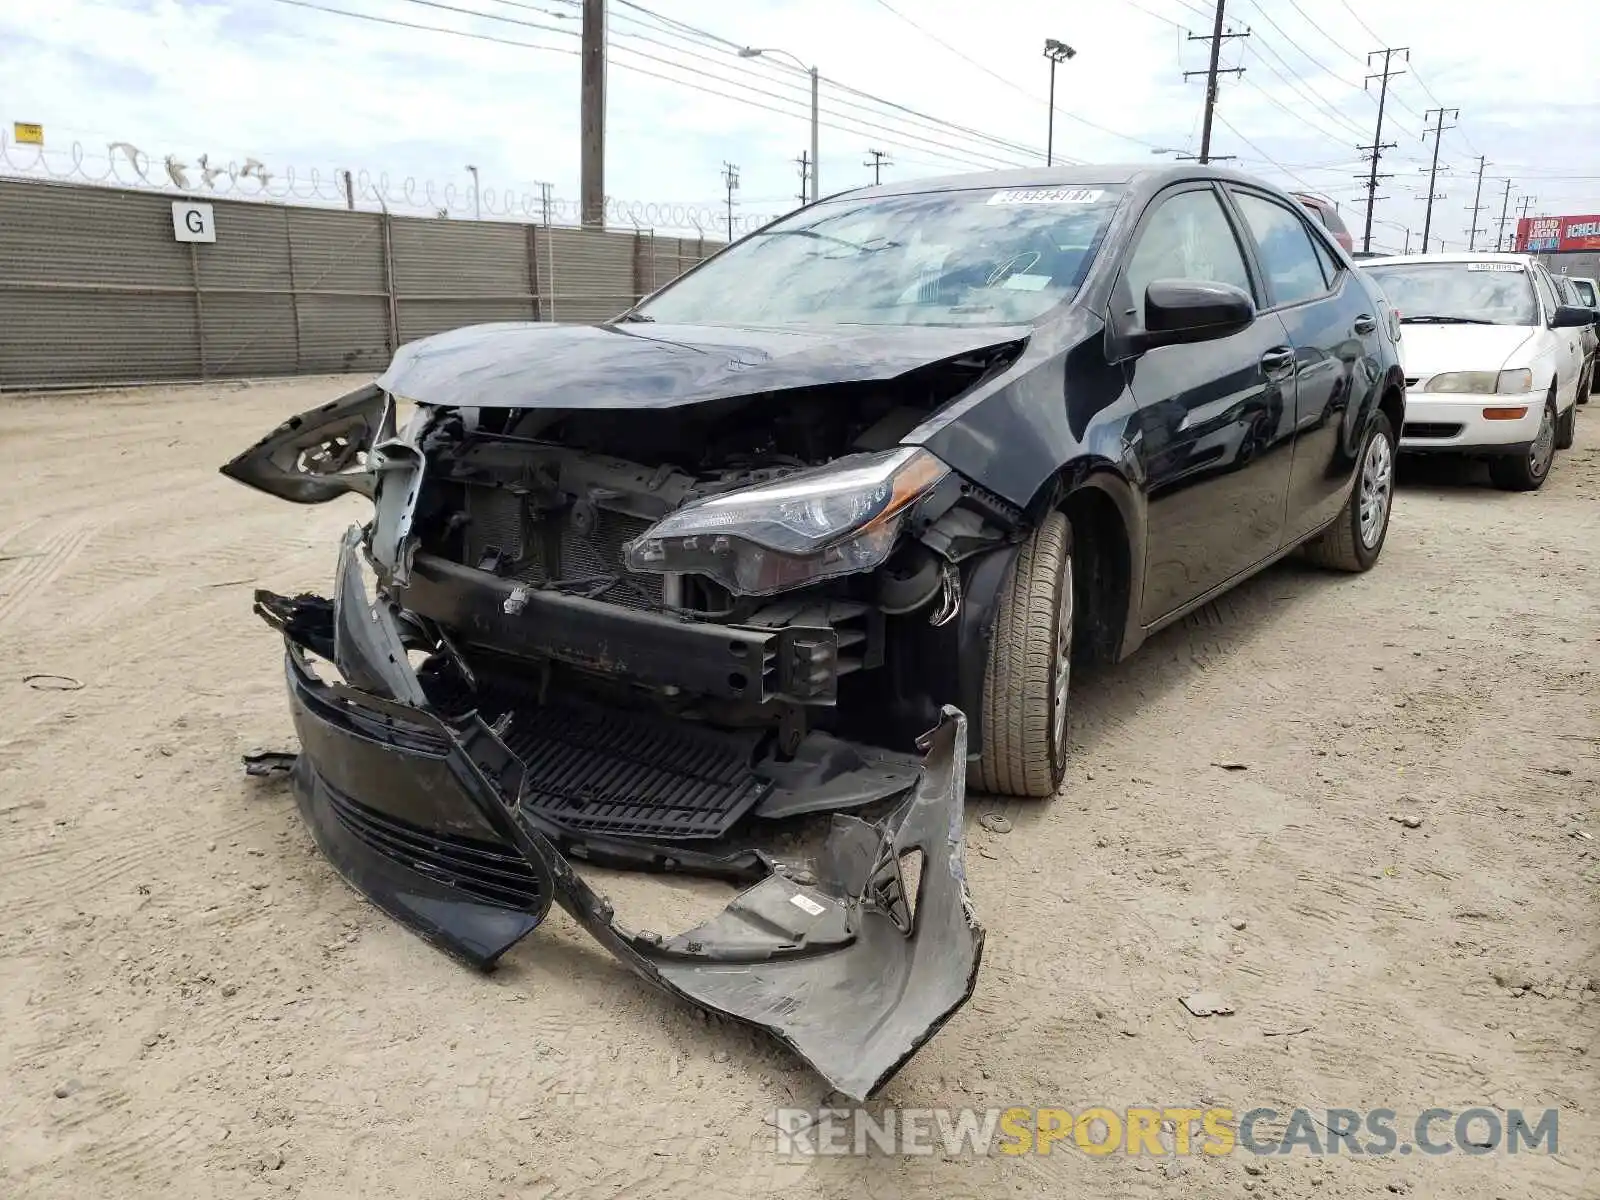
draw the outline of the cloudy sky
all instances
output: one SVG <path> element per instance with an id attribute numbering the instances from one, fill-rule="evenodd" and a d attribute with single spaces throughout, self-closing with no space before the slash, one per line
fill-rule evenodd
<path id="1" fill-rule="evenodd" d="M 578 0 L 6 0 L 0 7 L 0 128 L 9 139 L 13 120 L 44 125 L 46 152 L 5 144 L 0 170 L 140 177 L 112 142 L 136 147 L 145 175 L 160 181 L 171 153 L 198 187 L 200 154 L 215 166 L 265 163 L 268 190 L 335 199 L 336 171 L 357 172 L 365 204 L 381 186 L 395 211 L 473 210 L 469 162 L 479 169 L 485 215 L 536 205 L 542 182 L 562 201 L 578 197 Z M 821 186 L 825 193 L 871 181 L 867 150 L 885 150 L 891 179 L 1042 161 L 1048 110 L 1044 38 L 1062 39 L 1078 52 L 1057 70 L 1055 149 L 1059 159 L 1150 162 L 1158 150 L 1198 151 L 1204 81 L 1182 75 L 1206 67 L 1206 45 L 1187 36 L 1210 33 L 1210 0 L 1106 0 L 1092 7 L 1014 0 L 658 0 L 609 2 L 607 194 L 622 201 L 685 206 L 676 215 L 718 222 L 725 162 L 739 167 L 738 213 L 748 217 L 785 212 L 800 187 L 796 159 L 809 145 L 809 79 L 783 57 L 739 58 L 740 45 L 782 49 L 822 72 Z M 1372 141 L 1377 84 L 1362 92 L 1371 49 L 1400 46 L 1384 127 L 1385 153 L 1373 243 L 1399 250 L 1407 225 L 1419 243 L 1432 142 L 1423 140 L 1424 113 L 1441 105 L 1461 111 L 1442 141 L 1433 238 L 1464 246 L 1479 154 L 1487 156 L 1480 225 L 1492 227 L 1510 177 L 1512 210 L 1529 194 L 1535 214 L 1600 212 L 1600 70 L 1567 47 L 1595 31 L 1588 0 L 1521 0 L 1514 7 L 1480 0 L 1228 0 L 1228 26 L 1222 61 L 1245 72 L 1223 78 L 1212 151 L 1285 185 L 1313 188 L 1336 199 L 1360 242 L 1365 192 L 1358 144 Z M 634 210 L 648 226 L 674 219 L 660 207 Z"/>

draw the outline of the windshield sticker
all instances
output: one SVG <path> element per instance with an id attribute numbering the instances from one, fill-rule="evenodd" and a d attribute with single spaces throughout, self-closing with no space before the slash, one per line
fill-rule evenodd
<path id="1" fill-rule="evenodd" d="M 1094 204 L 1103 199 L 1106 193 L 1101 189 L 1060 187 L 1056 188 L 1019 188 L 996 191 L 987 201 L 987 205 L 1024 204 Z"/>
<path id="2" fill-rule="evenodd" d="M 1520 273 L 1523 269 L 1521 264 L 1493 262 L 1471 262 L 1467 264 L 1468 271 L 1513 272 Z"/>
<path id="3" fill-rule="evenodd" d="M 1011 274 L 1005 278 L 1001 286 L 1007 289 L 1034 292 L 1043 291 L 1051 282 L 1051 276 L 1035 274 L 1019 274 Z"/>

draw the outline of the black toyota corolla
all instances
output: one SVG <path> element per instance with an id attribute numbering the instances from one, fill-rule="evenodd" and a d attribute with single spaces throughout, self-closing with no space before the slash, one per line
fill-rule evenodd
<path id="1" fill-rule="evenodd" d="M 373 499 L 373 519 L 345 537 L 333 599 L 258 593 L 256 611 L 285 634 L 290 697 L 301 746 L 292 783 L 319 844 L 356 888 L 438 945 L 484 968 L 540 922 L 553 898 L 644 976 L 699 1004 L 771 1030 L 853 1097 L 876 1089 L 972 992 L 983 938 L 964 884 L 961 832 L 964 789 L 1047 798 L 1064 778 L 1072 664 L 1121 659 L 1154 631 L 1297 547 L 1326 566 L 1362 572 L 1380 555 L 1405 394 L 1389 306 L 1293 198 L 1257 180 L 1216 169 L 1072 167 L 870 187 L 810 205 L 741 240 L 611 322 L 595 326 L 500 324 L 465 328 L 405 345 L 375 384 L 293 419 L 223 468 L 230 477 L 303 504 L 357 491 Z M 642 869 L 694 871 L 749 885 L 720 917 L 676 937 L 626 930 L 570 867 L 573 859 Z M 820 812 L 834 815 L 816 853 L 760 848 Z"/>

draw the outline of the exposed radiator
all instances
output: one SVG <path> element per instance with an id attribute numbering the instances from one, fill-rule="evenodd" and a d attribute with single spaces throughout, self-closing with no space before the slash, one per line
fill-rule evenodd
<path id="1" fill-rule="evenodd" d="M 629 607 L 645 608 L 662 601 L 662 580 L 659 575 L 630 573 L 623 570 L 622 546 L 648 529 L 649 521 L 608 510 L 598 508 L 593 530 L 581 534 L 563 513 L 557 537 L 550 538 L 548 525 L 532 525 L 534 546 L 523 545 L 522 498 L 500 488 L 468 487 L 465 509 L 471 519 L 466 531 L 467 565 L 477 565 L 491 549 L 498 549 L 509 558 L 521 560 L 511 577 L 528 582 L 580 579 L 592 576 L 624 574 L 626 581 L 604 593 L 604 600 Z"/>

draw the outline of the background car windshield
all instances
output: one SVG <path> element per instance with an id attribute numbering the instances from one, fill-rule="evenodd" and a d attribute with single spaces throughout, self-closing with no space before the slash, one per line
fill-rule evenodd
<path id="1" fill-rule="evenodd" d="M 1594 286 L 1586 280 L 1573 280 L 1572 284 L 1578 295 L 1581 304 L 1587 307 L 1597 307 L 1596 292 Z"/>
<path id="2" fill-rule="evenodd" d="M 1496 262 L 1378 264 L 1367 268 L 1405 321 L 1417 321 L 1432 317 L 1506 325 L 1529 326 L 1538 324 L 1538 308 L 1533 289 L 1525 271 L 1519 264 Z"/>
<path id="3" fill-rule="evenodd" d="M 1030 322 L 1072 297 L 1080 286 L 1122 193 L 1119 187 L 1081 186 L 991 189 L 834 201 L 813 207 L 756 232 L 635 310 L 660 322 L 699 324 L 765 324 L 980 325 Z"/>

